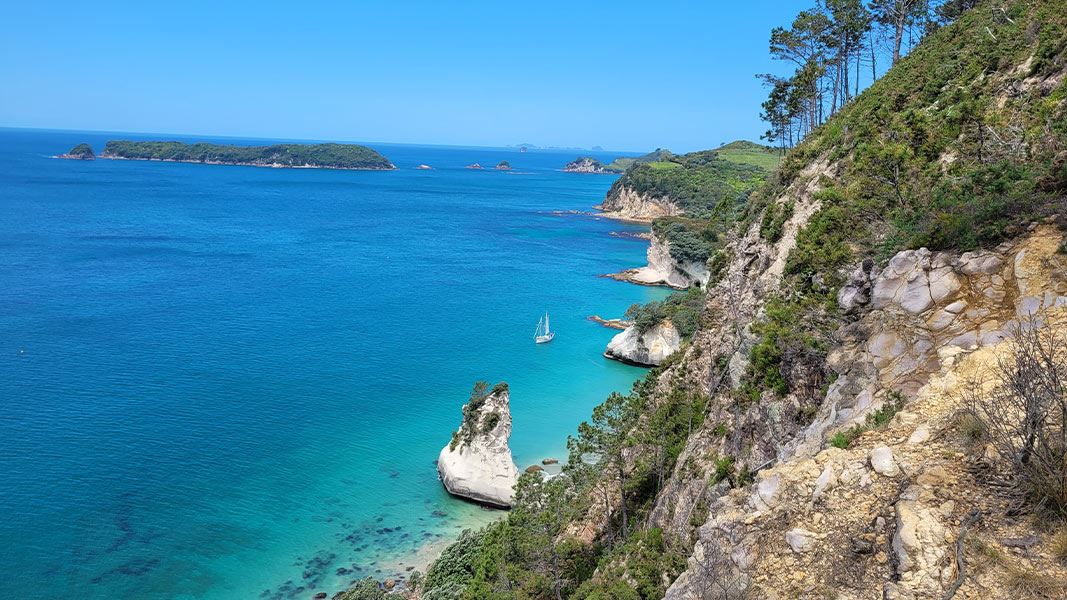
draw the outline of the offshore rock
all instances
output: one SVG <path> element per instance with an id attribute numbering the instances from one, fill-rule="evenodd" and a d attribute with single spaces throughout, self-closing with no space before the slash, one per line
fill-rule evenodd
<path id="1" fill-rule="evenodd" d="M 515 486 L 520 472 L 515 464 L 508 444 L 512 425 L 509 403 L 509 392 L 506 384 L 500 383 L 490 393 L 482 398 L 473 398 L 464 408 L 464 419 L 453 440 L 441 450 L 438 460 L 438 470 L 442 481 L 448 493 L 497 508 L 511 508 Z"/>

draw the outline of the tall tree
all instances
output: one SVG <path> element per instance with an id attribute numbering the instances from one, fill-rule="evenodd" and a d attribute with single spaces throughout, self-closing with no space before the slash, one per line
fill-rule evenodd
<path id="1" fill-rule="evenodd" d="M 895 64 L 901 58 L 901 49 L 905 32 L 926 16 L 926 0 L 872 0 L 870 7 L 875 22 L 888 30 L 891 35 L 892 63 Z"/>

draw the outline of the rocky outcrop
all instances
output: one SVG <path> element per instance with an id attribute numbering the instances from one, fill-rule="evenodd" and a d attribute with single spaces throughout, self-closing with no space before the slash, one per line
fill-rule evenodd
<path id="1" fill-rule="evenodd" d="M 919 249 L 900 252 L 882 269 L 858 268 L 838 294 L 838 303 L 847 312 L 862 313 L 862 317 L 841 329 L 838 335 L 842 343 L 828 355 L 828 362 L 837 375 L 814 422 L 786 451 L 811 455 L 819 450 L 827 431 L 861 422 L 869 412 L 884 404 L 887 390 L 911 396 L 951 357 L 1003 342 L 1019 324 L 1046 310 L 1067 306 L 1067 278 L 1063 271 L 1067 258 L 1057 253 L 1063 235 L 1054 226 L 1036 226 L 1024 239 L 991 250 L 956 254 Z"/>
<path id="2" fill-rule="evenodd" d="M 682 211 L 676 204 L 665 198 L 657 198 L 647 194 L 640 193 L 624 185 L 613 185 L 603 203 L 595 207 L 603 212 L 603 216 L 628 221 L 649 223 L 654 219 L 659 217 L 680 215 Z"/>
<path id="3" fill-rule="evenodd" d="M 565 166 L 563 170 L 566 172 L 577 173 L 592 173 L 596 174 L 613 173 L 618 173 L 618 170 L 605 166 L 602 162 L 592 157 L 579 157 Z"/>
<path id="4" fill-rule="evenodd" d="M 855 317 L 834 336 L 839 343 L 828 359 L 837 375 L 812 422 L 757 475 L 755 486 L 701 491 L 707 515 L 686 570 L 665 594 L 671 600 L 706 598 L 708 590 L 731 585 L 733 597 L 786 598 L 810 597 L 919 599 L 944 597 L 958 579 L 957 542 L 976 514 L 1002 515 L 1013 502 L 984 481 L 986 454 L 957 432 L 957 401 L 965 385 L 992 372 L 1011 343 L 1012 332 L 1035 316 L 1061 325 L 1067 318 L 1067 257 L 1057 252 L 1064 235 L 1052 225 L 1035 225 L 1027 236 L 988 251 L 954 254 L 917 250 L 898 253 L 883 269 L 859 265 L 837 298 L 840 306 Z M 1054 579 L 1067 576 L 1067 571 L 1038 550 L 1004 561 L 974 564 L 974 555 L 967 556 L 969 570 L 956 598 L 1011 597 L 1004 583 L 1007 573 L 1046 572 Z M 999 540 L 1020 538 L 1033 533 L 1030 523 L 997 519 L 986 523 L 972 534 L 994 553 L 1009 554 Z M 871 426 L 864 418 L 894 397 L 909 400 L 886 427 Z M 866 428 L 845 450 L 828 445 L 830 434 L 859 425 Z M 702 447 L 695 435 L 679 460 L 687 460 Z M 691 487 L 673 483 L 683 503 Z M 658 505 L 654 517 L 662 522 L 666 510 Z"/>
<path id="5" fill-rule="evenodd" d="M 475 170 L 481 170 L 484 168 L 478 163 L 473 163 L 471 164 L 466 166 L 465 168 Z"/>
<path id="6" fill-rule="evenodd" d="M 512 425 L 509 404 L 509 392 L 506 384 L 501 383 L 484 395 L 475 390 L 470 402 L 463 407 L 464 418 L 459 430 L 454 433 L 452 441 L 441 450 L 437 464 L 438 472 L 445 487 L 451 494 L 493 507 L 507 508 L 511 506 L 519 473 L 508 444 Z"/>
<path id="7" fill-rule="evenodd" d="M 82 143 L 75 146 L 67 153 L 58 155 L 57 158 L 79 160 L 93 160 L 96 158 L 92 147 L 86 143 Z"/>
<path id="8" fill-rule="evenodd" d="M 623 319 L 605 319 L 597 315 L 593 315 L 587 318 L 591 321 L 597 323 L 607 328 L 620 330 L 624 330 L 633 325 L 632 321 L 630 321 Z"/>
<path id="9" fill-rule="evenodd" d="M 496 165 L 495 169 L 498 170 L 511 170 L 512 168 L 509 162 L 507 161 L 501 161 Z"/>
<path id="10" fill-rule="evenodd" d="M 631 269 L 607 276 L 612 278 L 642 285 L 663 285 L 683 290 L 695 285 L 705 287 L 710 279 L 710 272 L 705 262 L 693 261 L 680 261 L 671 255 L 669 242 L 660 235 L 653 234 L 647 253 L 648 266 Z"/>
<path id="11" fill-rule="evenodd" d="M 630 364 L 641 366 L 658 366 L 669 356 L 681 348 L 681 336 L 670 320 L 665 320 L 645 331 L 639 331 L 636 326 L 631 326 L 622 332 L 613 337 L 609 343 L 605 352 L 606 357 Z"/>

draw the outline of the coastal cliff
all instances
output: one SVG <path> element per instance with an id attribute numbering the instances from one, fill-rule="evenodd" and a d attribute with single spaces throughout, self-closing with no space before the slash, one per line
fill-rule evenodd
<path id="1" fill-rule="evenodd" d="M 681 208 L 667 198 L 659 198 L 647 193 L 639 192 L 617 181 L 610 189 L 603 203 L 594 207 L 602 212 L 605 217 L 627 221 L 649 223 L 655 218 L 681 214 Z"/>
<path id="2" fill-rule="evenodd" d="M 498 508 L 510 508 L 514 497 L 514 488 L 519 475 L 508 444 L 512 425 L 507 384 L 500 382 L 490 390 L 486 384 L 479 382 L 473 390 L 469 402 L 463 406 L 463 419 L 460 427 L 439 454 L 437 466 L 442 483 L 451 494 Z"/>
<path id="3" fill-rule="evenodd" d="M 1067 449 L 1050 442 L 1046 477 L 1029 461 L 1035 446 L 1019 439 L 1062 439 L 1065 425 L 1059 416 L 1065 407 L 1062 392 L 1032 393 L 1039 378 L 1062 391 L 1067 370 L 1067 130 L 1047 123 L 1067 123 L 1067 7 L 1062 0 L 984 3 L 924 39 L 915 50 L 788 153 L 775 174 L 747 197 L 729 196 L 731 211 L 705 237 L 712 276 L 701 290 L 690 336 L 628 394 L 611 394 L 572 437 L 568 481 L 525 479 L 517 516 L 449 548 L 428 575 L 425 589 L 493 590 L 510 597 L 555 588 L 559 597 L 841 599 L 1010 598 L 1067 598 L 1067 488 L 1063 488 Z M 638 330 L 648 331 L 666 318 L 662 305 L 628 313 L 636 329 L 619 334 L 633 347 Z M 524 542 L 537 550 L 509 554 L 506 588 L 501 569 L 459 571 L 455 565 L 485 565 Z M 677 194 L 646 194 L 670 200 L 692 218 Z M 682 173 L 683 166 L 658 165 L 658 170 Z M 709 197 L 714 184 L 692 188 Z M 667 180 L 648 178 L 647 190 Z"/>
<path id="4" fill-rule="evenodd" d="M 619 273 L 609 275 L 609 277 L 642 285 L 664 285 L 676 289 L 683 290 L 695 285 L 699 287 L 707 285 L 712 275 L 705 260 L 687 260 L 672 255 L 670 242 L 666 236 L 653 232 L 647 254 L 648 265 L 642 267 L 626 270 Z"/>
<path id="5" fill-rule="evenodd" d="M 605 352 L 606 357 L 623 362 L 639 366 L 658 366 L 681 347 L 682 338 L 677 329 L 669 319 L 665 319 L 645 331 L 641 331 L 635 326 L 628 327 L 622 332 L 614 336 L 609 343 Z"/>

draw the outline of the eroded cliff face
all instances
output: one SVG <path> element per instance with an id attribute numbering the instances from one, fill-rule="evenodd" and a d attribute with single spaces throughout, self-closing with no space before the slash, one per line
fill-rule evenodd
<path id="1" fill-rule="evenodd" d="M 512 426 L 509 401 L 509 392 L 506 386 L 498 386 L 475 408 L 464 407 L 465 418 L 454 439 L 440 451 L 437 465 L 439 474 L 445 487 L 451 494 L 495 507 L 506 508 L 511 506 L 514 496 L 514 487 L 520 474 L 515 464 L 508 444 Z"/>
<path id="2" fill-rule="evenodd" d="M 696 285 L 701 287 L 706 286 L 711 277 L 706 262 L 692 261 L 680 261 L 671 255 L 669 242 L 660 235 L 652 234 L 647 254 L 648 265 L 639 268 L 629 269 L 610 277 L 642 285 L 663 285 L 682 290 Z"/>
<path id="3" fill-rule="evenodd" d="M 631 325 L 622 332 L 613 337 L 609 343 L 605 352 L 606 357 L 630 364 L 641 366 L 657 366 L 661 364 L 672 354 L 680 349 L 682 340 L 680 334 L 670 320 L 665 320 L 642 333 L 636 326 Z"/>
<path id="4" fill-rule="evenodd" d="M 842 328 L 829 360 L 837 375 L 811 424 L 779 449 L 753 484 L 727 491 L 725 486 L 704 486 L 699 495 L 677 470 L 673 490 L 681 494 L 672 507 L 656 506 L 661 522 L 683 533 L 685 527 L 677 513 L 684 507 L 689 515 L 707 513 L 686 570 L 667 591 L 668 599 L 737 597 L 780 598 L 818 597 L 831 592 L 836 598 L 940 598 L 956 583 L 958 571 L 956 539 L 974 525 L 972 512 L 989 516 L 971 541 L 998 548 L 1007 558 L 979 561 L 971 551 L 972 569 L 956 596 L 962 598 L 1011 597 L 1006 576 L 1021 570 L 1067 576 L 1062 564 L 1052 559 L 1047 537 L 1034 536 L 1024 557 L 1013 554 L 1003 541 L 1038 534 L 1027 519 L 1003 519 L 1007 502 L 983 482 L 988 453 L 974 449 L 958 430 L 958 397 L 977 375 L 988 373 L 1011 344 L 1016 326 L 1036 316 L 1062 328 L 1067 321 L 1067 257 L 1057 252 L 1064 239 L 1061 230 L 1041 224 L 1024 237 L 990 251 L 959 254 L 930 252 L 923 249 L 898 253 L 881 271 L 861 264 L 838 296 L 839 305 L 856 319 Z M 829 447 L 827 436 L 858 424 L 893 398 L 906 400 L 903 408 L 884 429 L 871 428 L 846 449 Z M 725 450 L 706 434 L 692 438 L 685 452 L 695 458 Z"/>
<path id="5" fill-rule="evenodd" d="M 604 216 L 617 219 L 636 222 L 649 223 L 654 219 L 659 217 L 680 215 L 682 211 L 679 207 L 668 199 L 656 198 L 646 194 L 642 194 L 624 185 L 614 185 L 601 205 L 595 207 L 602 211 Z"/>

